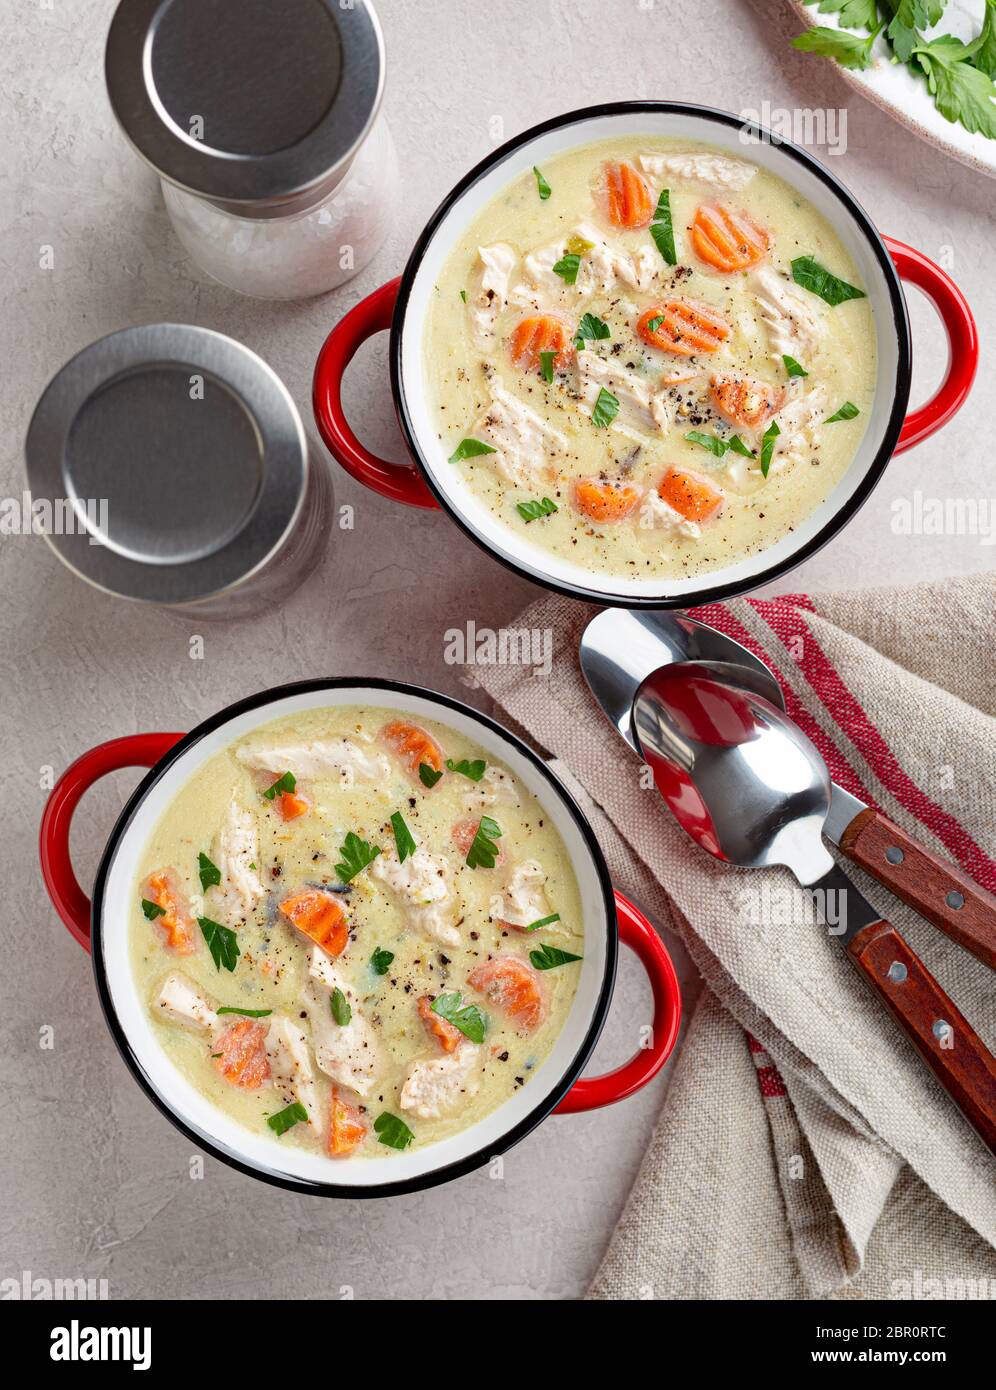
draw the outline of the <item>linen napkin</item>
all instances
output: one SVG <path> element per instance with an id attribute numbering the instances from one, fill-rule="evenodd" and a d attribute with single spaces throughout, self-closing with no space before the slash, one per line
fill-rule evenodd
<path id="1" fill-rule="evenodd" d="M 579 788 L 617 883 L 682 939 L 705 982 L 648 1154 L 590 1293 L 594 1297 L 996 1297 L 996 1163 L 831 937 L 817 923 L 808 897 L 785 870 L 745 871 L 717 862 L 687 839 L 587 689 L 576 657 L 581 631 L 594 610 L 551 596 L 527 608 L 515 626 L 550 634 L 554 655 L 547 674 L 519 666 L 476 667 L 476 681 Z M 987 576 L 905 588 L 734 601 L 693 611 L 754 650 L 779 675 L 790 714 L 820 749 L 835 780 L 996 892 L 996 580 Z M 902 932 L 990 1048 L 996 1048 L 996 979 L 991 971 L 853 866 L 846 867 L 878 910 Z"/>

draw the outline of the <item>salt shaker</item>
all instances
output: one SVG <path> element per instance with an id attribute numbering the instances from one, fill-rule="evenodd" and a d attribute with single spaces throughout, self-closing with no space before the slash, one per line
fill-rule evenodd
<path id="1" fill-rule="evenodd" d="M 236 291 L 261 298 L 296 299 L 321 294 L 347 281 L 373 257 L 389 227 L 397 184 L 397 160 L 391 135 L 380 112 L 384 81 L 384 45 L 379 23 L 367 0 L 121 0 L 110 25 L 104 66 L 111 105 L 128 139 L 158 174 L 173 227 L 192 259 L 210 276 Z"/>

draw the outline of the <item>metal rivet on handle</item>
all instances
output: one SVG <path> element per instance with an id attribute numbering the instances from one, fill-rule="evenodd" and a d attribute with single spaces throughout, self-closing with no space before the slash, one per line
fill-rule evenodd
<path id="1" fill-rule="evenodd" d="M 960 909 L 964 904 L 964 896 L 959 892 L 953 890 L 946 895 L 945 901 L 948 906 L 953 909 Z"/>
<path id="2" fill-rule="evenodd" d="M 891 846 L 886 849 L 885 854 L 888 861 L 892 864 L 897 865 L 903 862 L 904 858 L 904 853 L 898 846 Z"/>
<path id="3" fill-rule="evenodd" d="M 897 961 L 893 961 L 888 970 L 887 975 L 890 980 L 897 983 L 903 983 L 907 978 L 908 974 L 907 967 L 901 962 Z"/>

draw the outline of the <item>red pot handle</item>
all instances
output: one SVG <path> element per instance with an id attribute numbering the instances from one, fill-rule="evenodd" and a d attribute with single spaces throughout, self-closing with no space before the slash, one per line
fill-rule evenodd
<path id="1" fill-rule="evenodd" d="M 649 978 L 653 994 L 654 1006 L 650 1046 L 639 1050 L 632 1059 L 615 1070 L 598 1077 L 584 1077 L 575 1082 L 554 1113 L 564 1114 L 591 1110 L 625 1099 L 646 1085 L 664 1065 L 676 1042 L 681 1019 L 680 987 L 672 960 L 659 935 L 644 915 L 616 890 L 615 899 L 620 941 L 636 952 Z"/>
<path id="2" fill-rule="evenodd" d="M 338 463 L 358 481 L 389 499 L 425 508 L 437 508 L 437 503 L 421 474 L 415 467 L 380 459 L 363 446 L 348 423 L 342 404 L 341 391 L 345 371 L 363 342 L 368 338 L 391 327 L 400 281 L 400 276 L 376 289 L 345 315 L 328 336 L 319 354 L 313 380 L 313 408 L 318 428 L 327 447 Z"/>
<path id="3" fill-rule="evenodd" d="M 929 297 L 941 319 L 949 342 L 949 363 L 944 379 L 933 397 L 906 417 L 894 452 L 898 453 L 924 440 L 946 423 L 962 406 L 970 391 L 978 367 L 979 343 L 975 320 L 963 294 L 947 273 L 916 249 L 887 236 L 884 240 L 901 279 L 914 283 Z"/>
<path id="4" fill-rule="evenodd" d="M 179 733 L 155 733 L 122 737 L 98 745 L 74 761 L 58 780 L 47 801 L 40 828 L 40 857 L 43 880 L 56 911 L 76 940 L 89 952 L 90 946 L 90 901 L 76 879 L 70 856 L 69 839 L 72 817 L 81 798 L 96 781 L 111 772 L 128 767 L 153 767 L 184 734 Z"/>

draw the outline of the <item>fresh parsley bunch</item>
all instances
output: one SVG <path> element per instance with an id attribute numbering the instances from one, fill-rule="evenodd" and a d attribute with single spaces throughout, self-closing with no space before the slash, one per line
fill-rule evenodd
<path id="1" fill-rule="evenodd" d="M 872 63 L 872 46 L 881 32 L 891 47 L 894 62 L 904 63 L 917 75 L 924 78 L 939 111 L 948 120 L 993 140 L 996 134 L 996 0 L 987 0 L 981 33 L 968 44 L 946 33 L 927 39 L 923 32 L 940 23 L 948 0 L 806 0 L 818 6 L 818 13 L 837 13 L 842 29 L 815 26 L 793 40 L 794 48 L 835 59 L 844 67 L 863 70 Z"/>

